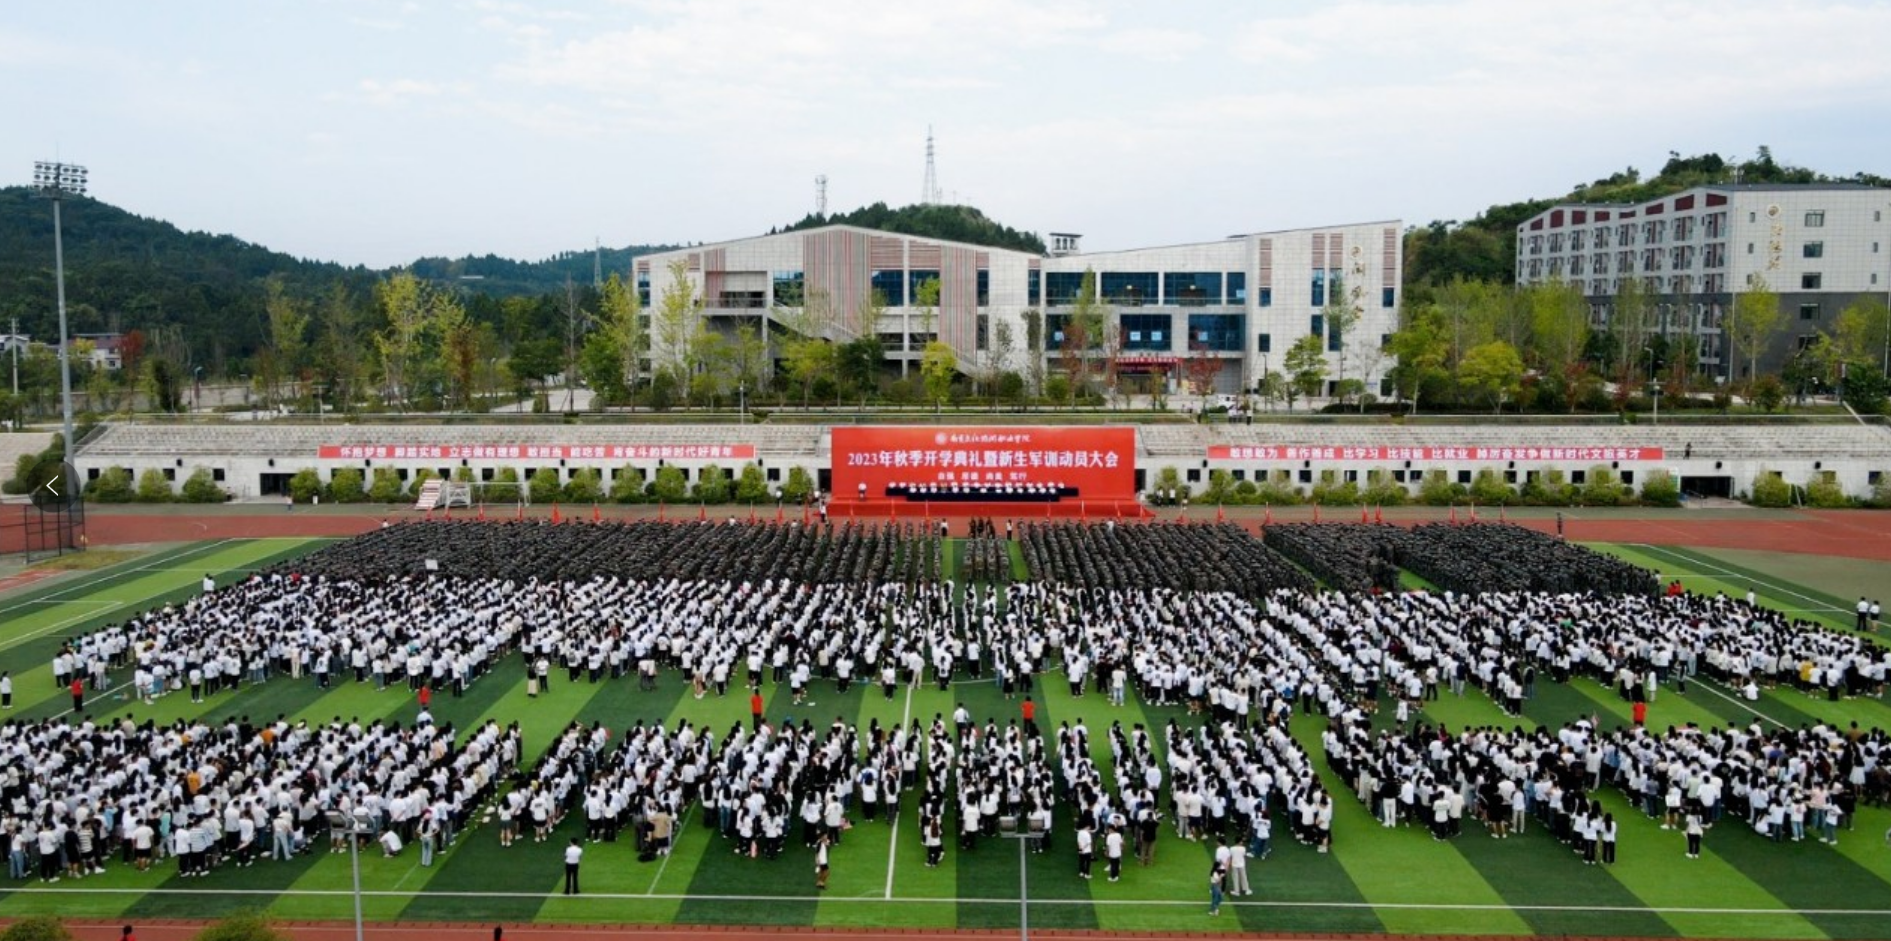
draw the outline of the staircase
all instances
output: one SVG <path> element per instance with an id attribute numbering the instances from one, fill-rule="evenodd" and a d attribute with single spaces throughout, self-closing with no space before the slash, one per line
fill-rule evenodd
<path id="1" fill-rule="evenodd" d="M 433 478 L 426 481 L 423 485 L 414 508 L 417 511 L 430 511 L 440 504 L 444 488 L 444 482 L 438 478 Z"/>

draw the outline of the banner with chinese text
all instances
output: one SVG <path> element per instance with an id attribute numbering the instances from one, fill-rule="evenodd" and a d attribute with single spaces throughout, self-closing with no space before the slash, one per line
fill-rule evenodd
<path id="1" fill-rule="evenodd" d="M 832 493 L 839 499 L 858 499 L 863 483 L 870 499 L 880 499 L 914 485 L 975 486 L 1051 485 L 1073 500 L 1134 500 L 1135 430 L 1130 427 L 896 426 L 862 427 L 842 426 L 832 430 Z"/>
<path id="2" fill-rule="evenodd" d="M 1485 462 L 1489 461 L 1612 462 L 1616 461 L 1643 462 L 1664 460 L 1664 449 L 1657 447 L 1449 447 L 1255 445 L 1217 445 L 1207 448 L 1207 457 L 1212 460 L 1275 461 L 1347 461 L 1351 462 L 1394 461 L 1433 462 L 1456 461 Z"/>
<path id="3" fill-rule="evenodd" d="M 696 445 L 645 444 L 631 445 L 352 445 L 320 445 L 317 457 L 324 459 L 360 460 L 371 459 L 391 460 L 480 459 L 504 460 L 523 459 L 552 459 L 614 461 L 639 460 L 754 460 L 757 448 L 750 444 Z"/>

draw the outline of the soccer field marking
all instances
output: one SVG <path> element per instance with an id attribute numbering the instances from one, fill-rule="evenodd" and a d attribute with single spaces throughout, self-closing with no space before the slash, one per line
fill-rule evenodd
<path id="1" fill-rule="evenodd" d="M 219 548 L 238 540 L 226 538 L 221 540 L 188 548 L 176 553 L 168 554 L 161 558 L 131 569 L 94 576 L 48 594 L 43 597 L 0 607 L 0 616 L 30 605 L 42 603 L 46 600 L 77 592 L 81 593 L 91 590 L 99 584 L 130 574 L 155 570 L 162 566 L 168 566 L 184 557 Z"/>
<path id="2" fill-rule="evenodd" d="M 1733 908 L 1681 906 L 1580 905 L 1339 901 L 1300 900 L 1290 901 L 1228 901 L 1223 904 L 1229 907 L 1319 909 L 1390 909 L 1436 911 L 1503 911 L 1643 913 L 1768 916 L 1822 915 L 1870 917 L 1891 916 L 1891 908 Z M 140 888 L 132 887 L 92 888 L 42 885 L 14 887 L 13 895 L 107 895 L 144 894 L 180 896 L 288 896 L 344 898 L 354 895 L 350 889 L 291 889 Z M 713 902 L 803 903 L 810 899 L 802 895 L 648 893 L 588 893 L 564 898 L 565 902 L 669 900 L 691 900 Z M 1193 899 L 1033 897 L 1028 902 L 1035 906 L 1086 906 L 1090 905 L 1200 909 L 1202 901 Z M 889 902 L 920 905 L 961 904 L 1017 906 L 1019 898 L 983 897 L 896 896 L 888 900 L 870 894 L 858 896 L 823 896 L 822 901 L 875 904 Z M 409 898 L 413 897 L 539 899 L 561 897 L 543 892 L 435 891 L 419 888 L 408 890 L 362 890 L 363 898 Z"/>
<path id="3" fill-rule="evenodd" d="M 887 872 L 883 899 L 891 899 L 894 879 L 898 845 L 897 840 L 901 815 L 894 815 L 889 838 L 889 848 Z M 912 700 L 916 683 L 910 682 L 906 684 L 906 695 L 901 720 L 898 728 L 905 729 L 910 721 Z"/>
<path id="4" fill-rule="evenodd" d="M 1743 700 L 1735 698 L 1714 688 L 1716 682 L 1704 676 L 1696 676 L 1697 684 L 1704 690 L 1727 701 L 1756 716 L 1782 728 L 1786 728 L 1786 724 L 1762 712 L 1753 704 Z"/>
<path id="5" fill-rule="evenodd" d="M 94 610 L 75 615 L 9 639 L 0 645 L 0 651 L 8 650 L 71 624 L 91 618 L 126 605 L 124 601 L 109 601 L 102 599 L 78 599 L 62 601 L 49 601 L 42 599 L 28 604 L 75 605 L 90 605 L 95 606 Z"/>
<path id="6" fill-rule="evenodd" d="M 1661 555 L 1676 563 L 1697 569 L 1710 570 L 1716 577 L 1735 582 L 1746 582 L 1773 593 L 1788 595 L 1811 603 L 1812 607 L 1803 610 L 1823 612 L 1849 614 L 1853 612 L 1826 604 L 1820 600 L 1777 584 L 1739 573 L 1704 560 L 1695 559 L 1672 551 L 1664 547 L 1647 544 L 1628 544 L 1636 549 Z"/>
<path id="7" fill-rule="evenodd" d="M 672 828 L 671 846 L 670 851 L 665 853 L 653 878 L 649 890 L 645 892 L 645 897 L 654 897 L 655 890 L 666 870 L 667 864 L 673 855 L 675 843 L 675 834 L 682 832 L 695 805 L 694 803 L 684 808 L 683 812 Z"/>

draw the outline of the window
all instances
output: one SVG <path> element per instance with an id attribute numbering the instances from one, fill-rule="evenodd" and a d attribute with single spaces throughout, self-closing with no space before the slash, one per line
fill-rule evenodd
<path id="1" fill-rule="evenodd" d="M 1188 318 L 1190 349 L 1239 352 L 1242 348 L 1241 340 L 1245 333 L 1245 316 L 1238 314 L 1190 314 Z"/>
<path id="2" fill-rule="evenodd" d="M 1044 279 L 1045 306 L 1065 306 L 1075 302 L 1080 292 L 1083 279 L 1083 272 L 1044 272 Z"/>
<path id="3" fill-rule="evenodd" d="M 1804 223 L 1805 227 L 1812 228 L 1823 227 L 1825 219 L 1825 212 L 1818 210 L 1805 212 Z"/>
<path id="4" fill-rule="evenodd" d="M 1459 470 L 1457 473 L 1457 481 L 1459 484 L 1468 485 L 1472 483 L 1472 472 L 1469 470 Z"/>
<path id="5" fill-rule="evenodd" d="M 1165 304 L 1197 307 L 1223 303 L 1222 282 L 1222 272 L 1166 272 L 1163 276 L 1163 298 Z"/>
<path id="6" fill-rule="evenodd" d="M 1271 334 L 1267 333 L 1258 334 L 1257 341 L 1257 352 L 1264 353 L 1272 353 Z"/>
<path id="7" fill-rule="evenodd" d="M 1799 320 L 1817 320 L 1820 316 L 1820 305 L 1817 303 L 1808 303 L 1799 305 Z"/>
<path id="8" fill-rule="evenodd" d="M 1326 338 L 1326 344 L 1328 352 L 1337 352 L 1341 351 L 1343 344 L 1343 337 L 1339 329 L 1333 329 L 1328 332 Z"/>
<path id="9" fill-rule="evenodd" d="M 976 306 L 983 307 L 990 306 L 990 272 L 986 269 L 979 269 L 976 273 L 975 287 L 976 293 Z"/>
<path id="10" fill-rule="evenodd" d="M 1802 290 L 1820 290 L 1822 285 L 1822 274 L 1818 273 L 1803 273 L 1801 279 L 1801 286 Z"/>
<path id="11" fill-rule="evenodd" d="M 1109 302 L 1126 306 L 1136 306 L 1146 303 L 1155 303 L 1157 296 L 1157 274 L 1153 272 L 1103 272 L 1098 275 L 1101 298 Z"/>
<path id="12" fill-rule="evenodd" d="M 1245 272 L 1227 272 L 1225 276 L 1226 280 L 1226 304 L 1245 304 L 1247 297 L 1245 278 Z"/>
<path id="13" fill-rule="evenodd" d="M 1805 242 L 1802 247 L 1802 257 L 1810 259 L 1823 258 L 1823 241 Z"/>
<path id="14" fill-rule="evenodd" d="M 1325 323 L 1323 314 L 1315 314 L 1310 316 L 1310 322 L 1309 333 L 1316 336 L 1324 336 L 1325 332 Z"/>
<path id="15" fill-rule="evenodd" d="M 1796 338 L 1795 346 L 1797 350 L 1803 351 L 1811 348 L 1817 340 L 1820 334 L 1811 334 L 1809 335 L 1801 335 Z"/>
<path id="16" fill-rule="evenodd" d="M 1043 303 L 1041 296 L 1041 279 L 1042 275 L 1040 270 L 1029 270 L 1027 276 L 1027 305 L 1037 306 Z"/>
<path id="17" fill-rule="evenodd" d="M 870 288 L 880 294 L 880 300 L 888 307 L 906 306 L 904 287 L 904 272 L 897 269 L 872 271 L 870 278 Z"/>
<path id="18" fill-rule="evenodd" d="M 223 483 L 226 479 L 224 468 L 214 468 L 212 471 L 212 481 L 218 483 Z"/>
<path id="19" fill-rule="evenodd" d="M 1132 314 L 1126 313 L 1120 316 L 1121 327 L 1125 332 L 1124 350 L 1166 351 L 1170 348 L 1168 340 L 1171 323 L 1171 314 Z"/>
<path id="20" fill-rule="evenodd" d="M 1313 271 L 1311 283 L 1311 305 L 1317 307 L 1325 306 L 1325 296 L 1326 273 L 1323 269 L 1317 269 Z"/>
<path id="21" fill-rule="evenodd" d="M 1570 481 L 1572 484 L 1581 485 L 1586 483 L 1587 470 L 1572 470 L 1570 473 Z"/>
<path id="22" fill-rule="evenodd" d="M 778 271 L 770 273 L 773 287 L 774 304 L 789 307 L 798 307 L 802 305 L 804 294 L 804 276 L 802 271 Z"/>
<path id="23" fill-rule="evenodd" d="M 989 349 L 990 314 L 979 314 L 976 319 L 975 338 L 975 350 L 984 351 Z"/>
<path id="24" fill-rule="evenodd" d="M 1749 211 L 1749 223 L 1755 223 L 1757 220 L 1757 213 Z"/>
<path id="25" fill-rule="evenodd" d="M 1263 307 L 1271 307 L 1272 296 L 1271 287 L 1261 287 L 1258 292 L 1258 306 Z"/>
<path id="26" fill-rule="evenodd" d="M 1746 246 L 1746 253 L 1752 256 L 1755 252 L 1755 243 L 1749 242 Z"/>
<path id="27" fill-rule="evenodd" d="M 1396 294 L 1396 289 L 1389 286 L 1382 288 L 1382 293 L 1381 304 L 1382 308 L 1392 308 L 1395 306 Z"/>

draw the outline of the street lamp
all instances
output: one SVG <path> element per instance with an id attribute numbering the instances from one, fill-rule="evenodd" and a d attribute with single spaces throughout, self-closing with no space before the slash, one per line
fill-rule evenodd
<path id="1" fill-rule="evenodd" d="M 352 878 L 353 912 L 355 941 L 363 941 L 364 934 L 362 896 L 358 850 L 359 838 L 363 831 L 363 820 L 351 811 L 335 809 L 328 812 L 331 829 L 347 828 Z"/>
<path id="2" fill-rule="evenodd" d="M 1028 912 L 1028 868 L 1026 850 L 1026 843 L 1034 845 L 1045 836 L 1042 822 L 1033 817 L 1026 817 L 1021 828 L 1019 817 L 1007 816 L 999 819 L 999 835 L 1004 838 L 1015 840 L 1019 848 L 1020 902 L 1020 941 L 1029 941 Z"/>
<path id="3" fill-rule="evenodd" d="M 739 424 L 746 424 L 746 384 L 745 380 L 740 380 L 738 385 L 739 403 Z"/>
<path id="4" fill-rule="evenodd" d="M 83 196 L 87 185 L 87 169 L 76 165 L 54 162 L 35 162 L 33 187 L 37 195 L 52 202 L 55 238 L 56 291 L 59 327 L 59 356 L 61 371 L 62 412 L 65 458 L 68 463 L 74 458 L 75 446 L 73 439 L 73 407 L 66 299 L 63 272 L 62 203 L 65 196 Z"/>

